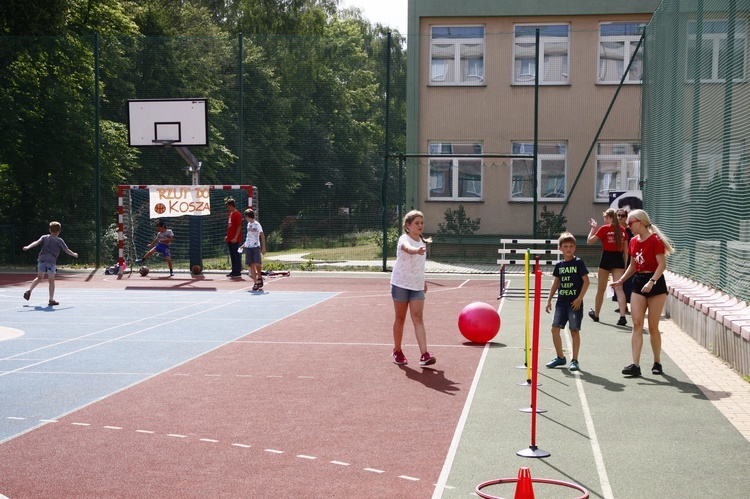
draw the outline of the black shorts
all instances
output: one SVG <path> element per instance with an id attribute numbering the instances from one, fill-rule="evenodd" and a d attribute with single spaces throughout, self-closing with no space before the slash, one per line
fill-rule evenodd
<path id="1" fill-rule="evenodd" d="M 651 278 L 653 277 L 654 273 L 636 273 L 633 277 L 632 292 L 646 297 L 650 297 L 668 293 L 668 291 L 665 279 L 663 275 L 654 283 L 650 291 L 647 293 L 642 292 L 642 289 Z"/>
<path id="2" fill-rule="evenodd" d="M 625 269 L 625 264 L 624 260 L 623 253 L 618 251 L 603 251 L 599 265 L 599 268 L 609 271 L 613 269 Z"/>

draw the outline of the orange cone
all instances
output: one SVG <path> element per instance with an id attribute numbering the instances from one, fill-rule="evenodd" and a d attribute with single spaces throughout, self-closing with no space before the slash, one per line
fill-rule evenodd
<path id="1" fill-rule="evenodd" d="M 535 499 L 530 471 L 526 466 L 519 468 L 517 485 L 515 492 L 514 499 Z"/>

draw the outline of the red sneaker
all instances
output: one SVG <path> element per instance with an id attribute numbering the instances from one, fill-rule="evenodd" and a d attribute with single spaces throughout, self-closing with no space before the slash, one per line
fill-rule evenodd
<path id="1" fill-rule="evenodd" d="M 429 353 L 430 352 L 426 352 L 421 356 L 420 361 L 420 366 L 425 366 L 434 364 L 436 362 L 436 358 Z"/>
<path id="2" fill-rule="evenodd" d="M 401 350 L 396 351 L 394 350 L 392 355 L 393 357 L 393 361 L 395 364 L 402 365 L 407 365 L 408 363 L 407 359 L 406 358 Z"/>

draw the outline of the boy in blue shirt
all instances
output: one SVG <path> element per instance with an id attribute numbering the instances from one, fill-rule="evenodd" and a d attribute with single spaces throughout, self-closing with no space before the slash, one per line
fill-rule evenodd
<path id="1" fill-rule="evenodd" d="M 549 293 L 546 306 L 546 312 L 550 314 L 552 298 L 557 290 L 558 294 L 551 330 L 557 356 L 546 364 L 547 369 L 565 365 L 567 361 L 563 353 L 561 331 L 568 323 L 572 340 L 572 358 L 568 367 L 569 371 L 579 371 L 578 357 L 580 345 L 580 328 L 583 317 L 583 298 L 589 286 L 588 271 L 583 261 L 575 256 L 576 244 L 575 236 L 568 232 L 563 232 L 558 239 L 558 245 L 564 259 L 556 264 L 553 272 L 554 280 Z"/>

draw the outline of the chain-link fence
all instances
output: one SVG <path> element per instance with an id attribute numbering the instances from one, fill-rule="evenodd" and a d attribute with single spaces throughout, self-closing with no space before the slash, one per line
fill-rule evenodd
<path id="1" fill-rule="evenodd" d="M 745 300 L 750 299 L 750 115 L 750 90 L 748 86 L 748 47 L 750 0 L 680 2 L 676 0 L 664 0 L 646 30 L 644 62 L 643 119 L 644 203 L 653 220 L 673 241 L 677 250 L 669 259 L 670 270 L 725 291 Z"/>

